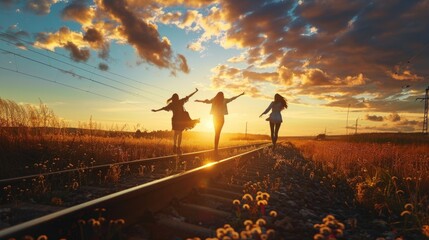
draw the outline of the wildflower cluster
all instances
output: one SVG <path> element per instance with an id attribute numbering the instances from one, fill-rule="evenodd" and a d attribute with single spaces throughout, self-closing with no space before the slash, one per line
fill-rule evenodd
<path id="1" fill-rule="evenodd" d="M 111 165 L 108 170 L 106 175 L 105 176 L 105 181 L 108 182 L 118 183 L 121 177 L 121 166 L 119 165 Z"/>
<path id="2" fill-rule="evenodd" d="M 258 191 L 255 197 L 248 193 L 244 194 L 241 201 L 237 199 L 233 200 L 233 204 L 235 207 L 236 215 L 239 219 L 241 217 L 242 213 L 247 217 L 255 218 L 259 216 L 265 216 L 266 214 L 266 207 L 268 203 L 270 197 L 270 193 Z"/>
<path id="3" fill-rule="evenodd" d="M 281 180 L 280 178 L 276 178 L 272 179 L 270 175 L 268 174 L 264 176 L 263 175 L 262 181 L 255 182 L 249 181 L 243 185 L 243 191 L 244 193 L 248 193 L 253 195 L 257 195 L 257 192 L 262 191 L 275 191 L 279 189 L 280 188 Z"/>
<path id="4" fill-rule="evenodd" d="M 331 141 L 324 142 L 308 141 L 295 141 L 303 156 L 311 161 L 322 169 L 324 173 L 331 174 L 333 179 L 337 178 L 348 183 L 349 187 L 353 189 L 355 198 L 360 205 L 375 210 L 379 215 L 393 220 L 402 214 L 402 222 L 391 221 L 390 225 L 394 225 L 397 231 L 413 232 L 420 230 L 424 233 L 424 225 L 429 222 L 429 214 L 426 208 L 421 206 L 427 204 L 429 185 L 429 177 L 426 164 L 429 158 L 427 151 L 427 144 L 393 144 L 386 142 L 379 142 L 375 143 L 367 142 Z M 319 175 L 317 170 L 308 173 L 311 179 L 316 179 Z M 407 202 L 415 207 L 411 210 L 403 208 Z M 326 181 L 322 179 L 325 185 Z"/>
<path id="5" fill-rule="evenodd" d="M 260 239 L 262 240 L 275 239 L 275 230 L 271 229 L 267 227 L 267 223 L 265 219 L 259 218 L 254 222 L 251 220 L 246 220 L 243 222 L 244 228 L 242 231 L 235 230 L 230 224 L 226 224 L 222 227 L 218 228 L 216 231 L 216 237 L 212 238 L 206 238 L 206 240 L 215 240 L 238 239 Z M 202 240 L 198 238 L 189 238 L 186 240 Z"/>
<path id="6" fill-rule="evenodd" d="M 314 240 L 323 240 L 327 239 L 331 240 L 340 239 L 343 237 L 343 232 L 345 228 L 345 225 L 339 221 L 332 215 L 327 215 L 323 220 L 322 219 L 323 223 L 314 225 L 314 228 L 319 230 L 319 233 L 315 234 L 314 236 Z"/>
<path id="7" fill-rule="evenodd" d="M 87 220 L 79 219 L 78 223 L 80 231 L 80 235 L 81 239 L 120 239 L 121 231 L 125 223 L 124 219 L 107 220 L 102 216 L 106 209 L 102 208 L 94 209 L 98 216 L 94 218 L 91 218 Z"/>
<path id="8" fill-rule="evenodd" d="M 429 226 L 423 223 L 427 223 L 426 215 L 421 212 L 425 212 L 422 210 L 416 209 L 416 207 L 411 203 L 406 203 L 404 206 L 403 210 L 400 215 L 403 219 L 403 228 L 406 229 L 412 230 L 416 230 L 420 229 L 422 234 L 428 237 L 429 237 Z M 417 205 L 417 209 L 418 208 L 422 205 Z"/>

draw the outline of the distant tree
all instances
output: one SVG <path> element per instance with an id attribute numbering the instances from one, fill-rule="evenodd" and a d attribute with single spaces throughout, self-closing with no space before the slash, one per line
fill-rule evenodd
<path id="1" fill-rule="evenodd" d="M 142 133 L 140 129 L 138 129 L 135 133 L 134 137 L 137 138 L 141 138 L 142 137 Z"/>
<path id="2" fill-rule="evenodd" d="M 326 138 L 326 134 L 319 134 L 316 136 L 316 140 L 325 140 Z"/>

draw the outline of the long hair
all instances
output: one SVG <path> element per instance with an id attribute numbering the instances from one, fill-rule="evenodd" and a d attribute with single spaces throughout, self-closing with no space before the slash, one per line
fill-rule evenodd
<path id="1" fill-rule="evenodd" d="M 223 92 L 218 92 L 214 98 L 212 99 L 212 103 L 216 105 L 222 104 L 224 100 L 224 96 Z"/>
<path id="2" fill-rule="evenodd" d="M 274 102 L 280 102 L 282 105 L 282 110 L 288 108 L 287 101 L 284 97 L 279 94 L 275 94 L 274 98 Z"/>
<path id="3" fill-rule="evenodd" d="M 167 101 L 167 104 L 171 102 L 175 102 L 179 100 L 179 97 L 177 93 L 174 93 L 171 98 L 170 97 Z"/>

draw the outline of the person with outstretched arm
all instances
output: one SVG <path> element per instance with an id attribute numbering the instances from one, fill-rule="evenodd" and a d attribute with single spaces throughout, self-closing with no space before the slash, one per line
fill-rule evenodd
<path id="1" fill-rule="evenodd" d="M 157 112 L 162 110 L 167 111 L 173 111 L 172 122 L 172 128 L 174 132 L 173 141 L 174 145 L 173 148 L 173 152 L 180 154 L 182 153 L 181 146 L 182 138 L 182 134 L 184 130 L 192 129 L 196 124 L 200 122 L 199 118 L 194 120 L 190 118 L 189 113 L 185 110 L 184 105 L 189 99 L 191 97 L 198 91 L 197 87 L 194 92 L 185 97 L 180 99 L 177 93 L 174 93 L 171 98 L 167 99 L 167 106 L 157 109 L 152 109 L 152 112 Z"/>
<path id="2" fill-rule="evenodd" d="M 283 121 L 282 120 L 281 110 L 288 108 L 287 101 L 284 97 L 279 94 L 275 94 L 274 98 L 274 102 L 273 100 L 268 107 L 259 117 L 261 117 L 265 114 L 266 114 L 271 110 L 269 117 L 265 120 L 269 121 L 270 128 L 271 134 L 271 138 L 273 145 L 273 149 L 275 149 L 277 140 L 278 138 L 278 133 L 281 125 Z"/>
<path id="3" fill-rule="evenodd" d="M 225 98 L 223 92 L 218 92 L 215 97 L 210 100 L 209 99 L 201 100 L 195 100 L 195 102 L 199 102 L 208 104 L 212 104 L 210 113 L 213 115 L 213 120 L 215 133 L 214 146 L 215 152 L 217 152 L 220 138 L 220 134 L 224 124 L 224 116 L 228 114 L 228 111 L 227 104 L 241 96 L 244 95 L 244 92 L 238 95 L 231 98 Z"/>

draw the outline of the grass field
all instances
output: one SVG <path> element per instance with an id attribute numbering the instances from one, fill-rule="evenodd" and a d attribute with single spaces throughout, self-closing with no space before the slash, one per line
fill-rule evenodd
<path id="1" fill-rule="evenodd" d="M 111 169 L 103 176 L 94 176 L 102 182 L 118 179 L 121 174 L 121 168 L 113 164 L 140 159 L 164 156 L 173 154 L 173 131 L 142 131 L 135 126 L 133 132 L 126 126 L 114 126 L 104 127 L 92 120 L 80 123 L 78 127 L 71 127 L 57 116 L 41 102 L 39 106 L 21 105 L 11 101 L 0 99 L 0 179 L 11 178 L 30 175 L 39 175 L 40 177 L 33 178 L 23 186 L 15 186 L 8 183 L 0 184 L 0 203 L 8 203 L 18 200 L 38 197 L 49 201 L 53 189 L 59 189 L 63 191 L 73 190 L 82 183 L 80 172 L 76 174 L 71 174 L 60 181 L 46 179 L 41 174 L 70 169 L 81 169 L 103 164 L 112 164 Z M 184 153 L 212 149 L 214 134 L 201 132 L 184 131 L 181 148 Z M 252 142 L 266 141 L 269 136 L 259 135 L 230 134 L 226 133 L 221 135 L 220 147 L 248 144 Z M 90 173 L 85 172 L 85 176 Z"/>
<path id="2" fill-rule="evenodd" d="M 87 122 L 81 122 L 78 127 L 71 127 L 52 112 L 47 106 L 42 103 L 38 106 L 26 105 L 21 105 L 9 100 L 0 99 L 0 179 L 31 174 L 61 170 L 71 168 L 97 165 L 101 164 L 123 162 L 136 159 L 169 155 L 173 153 L 172 131 L 157 131 L 149 132 L 133 127 L 133 131 L 128 130 L 129 126 L 112 126 L 104 127 L 91 119 Z M 201 132 L 185 131 L 183 135 L 182 146 L 183 153 L 213 148 L 213 142 L 214 134 Z M 220 147 L 244 144 L 254 141 L 265 141 L 269 137 L 265 135 L 258 135 L 230 134 L 226 133 L 221 135 Z"/>
<path id="3" fill-rule="evenodd" d="M 399 228 L 405 231 L 420 229 L 425 233 L 429 223 L 429 151 L 428 136 L 419 134 L 364 134 L 360 135 L 329 138 L 325 140 L 295 139 L 291 141 L 299 149 L 305 158 L 314 162 L 320 171 L 312 174 L 322 174 L 332 181 L 346 181 L 354 191 L 356 202 L 361 205 L 371 210 L 377 215 L 385 217 L 390 220 L 393 228 Z"/>
<path id="4" fill-rule="evenodd" d="M 318 168 L 309 173 L 310 177 L 319 175 L 323 179 L 333 182 L 346 181 L 353 190 L 356 203 L 371 210 L 376 214 L 388 218 L 393 227 L 411 231 L 429 229 L 429 136 L 420 134 L 380 133 L 343 136 L 326 136 L 319 141 L 312 137 L 292 137 L 280 139 L 292 142 L 305 158 L 313 162 Z M 72 168 L 87 167 L 102 164 L 124 162 L 131 160 L 172 154 L 172 133 L 168 131 L 125 131 L 126 127 L 116 127 L 104 128 L 90 119 L 88 123 L 82 123 L 76 128 L 72 128 L 59 118 L 42 103 L 38 106 L 20 105 L 10 101 L 0 99 L 0 179 L 25 175 L 43 173 Z M 184 132 L 182 147 L 184 153 L 213 148 L 213 133 L 190 132 Z M 266 141 L 270 138 L 265 135 L 222 134 L 220 147 L 243 144 L 253 141 Z M 9 202 L 15 199 L 10 185 L 2 187 L 2 202 Z M 40 181 L 32 191 L 43 191 L 44 182 Z"/>

